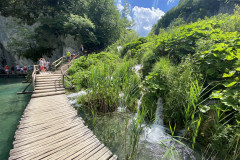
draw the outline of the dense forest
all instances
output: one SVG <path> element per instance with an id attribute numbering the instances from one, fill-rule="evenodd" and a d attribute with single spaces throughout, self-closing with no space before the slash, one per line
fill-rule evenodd
<path id="1" fill-rule="evenodd" d="M 40 21 L 39 26 L 26 42 L 31 46 L 22 52 L 28 58 L 38 58 L 40 53 L 49 54 L 55 49 L 48 45 L 53 41 L 59 42 L 58 37 L 65 36 L 70 33 L 74 38 L 93 52 L 88 57 L 82 56 L 74 61 L 67 73 L 75 87 L 74 93 L 83 90 L 87 93 L 78 97 L 77 101 L 82 107 L 77 109 L 79 113 L 83 107 L 89 111 L 95 124 L 97 114 L 106 115 L 115 112 L 120 104 L 124 110 L 122 114 L 129 112 L 137 114 L 132 120 L 127 119 L 121 122 L 125 126 L 119 131 L 127 135 L 123 139 L 125 159 L 138 159 L 138 144 L 145 124 L 152 124 L 156 119 L 157 100 L 161 97 L 163 101 L 163 117 L 164 125 L 169 131 L 169 136 L 179 143 L 183 143 L 196 151 L 203 146 L 200 152 L 202 159 L 229 159 L 236 160 L 240 158 L 240 59 L 240 7 L 236 5 L 233 14 L 221 14 L 215 15 L 218 11 L 221 0 L 181 0 L 178 6 L 165 14 L 153 28 L 152 32 L 146 37 L 138 37 L 137 33 L 129 28 L 133 22 L 128 22 L 126 16 L 129 12 L 127 8 L 122 16 L 116 8 L 113 0 L 58 0 L 54 1 L 44 0 L 35 0 L 31 1 L 25 0 L 2 0 L 0 6 L 1 14 L 19 18 L 24 23 L 33 24 Z M 163 158 L 170 159 L 165 157 L 173 154 L 174 147 L 170 147 L 165 153 Z M 181 137 L 175 135 L 181 130 L 185 131 Z M 112 135 L 108 133 L 108 137 L 110 140 Z M 140 69 L 135 68 L 140 65 Z M 137 102 L 141 101 L 141 105 Z"/>
<path id="2" fill-rule="evenodd" d="M 176 25 L 176 24 L 180 25 L 185 22 L 189 23 L 190 22 L 196 22 L 199 18 L 203 19 L 206 15 L 207 17 L 216 15 L 220 13 L 233 13 L 234 4 L 240 4 L 240 2 L 235 0 L 180 0 L 179 4 L 175 7 L 170 10 L 154 25 L 151 32 L 154 34 L 159 34 L 160 29 L 169 27 L 171 24 Z M 224 8 L 221 11 L 220 8 Z"/>
<path id="3" fill-rule="evenodd" d="M 40 57 L 44 55 L 51 56 L 54 50 L 52 41 L 54 42 L 59 46 L 63 45 L 62 39 L 63 39 L 68 35 L 72 35 L 76 41 L 83 45 L 91 51 L 102 50 L 117 40 L 120 36 L 126 26 L 124 19 L 124 17 L 120 17 L 120 14 L 115 5 L 113 0 L 83 0 L 79 1 L 73 0 L 58 0 L 54 1 L 50 0 L 35 0 L 31 1 L 27 0 L 21 0 L 17 1 L 13 0 L 2 0 L 0 3 L 0 9 L 1 15 L 15 17 L 19 19 L 19 23 L 31 25 L 36 24 L 38 26 L 33 33 L 30 30 L 23 26 L 23 39 L 19 40 L 13 39 L 10 47 L 20 48 L 22 45 L 22 49 L 18 50 L 19 54 L 36 61 Z"/>

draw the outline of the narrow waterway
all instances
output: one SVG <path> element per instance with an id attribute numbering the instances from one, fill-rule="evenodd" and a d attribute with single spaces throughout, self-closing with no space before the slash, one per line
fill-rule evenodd
<path id="1" fill-rule="evenodd" d="M 28 103 L 31 97 L 31 95 L 30 94 L 26 94 L 18 95 L 17 92 L 21 92 L 26 86 L 28 84 L 24 83 L 20 83 L 25 79 L 21 78 L 0 78 L 0 159 L 3 160 L 7 160 L 9 155 L 9 152 L 12 147 L 12 144 L 14 139 L 14 135 L 17 128 L 17 126 L 24 110 Z"/>
<path id="2" fill-rule="evenodd" d="M 120 107 L 116 112 L 108 114 L 101 114 L 93 116 L 92 113 L 82 107 L 81 104 L 76 104 L 78 95 L 79 96 L 86 93 L 82 91 L 81 92 L 68 95 L 69 100 L 78 110 L 78 114 L 85 120 L 85 124 L 92 130 L 99 140 L 105 144 L 114 154 L 118 155 L 119 159 L 126 159 L 126 155 L 128 151 L 132 147 L 128 146 L 129 140 L 131 133 L 131 129 L 132 121 L 137 118 L 135 113 L 126 112 L 122 112 Z M 163 122 L 162 115 L 163 109 L 162 100 L 160 97 L 156 105 L 157 105 L 157 109 L 155 117 L 156 121 L 152 124 L 143 123 L 143 130 L 142 134 L 140 138 L 137 154 L 137 160 L 154 160 L 165 159 L 188 160 L 195 160 L 199 159 L 195 152 L 186 145 L 179 143 L 168 134 L 166 130 L 169 130 L 163 126 Z M 141 97 L 137 105 L 141 106 Z"/>

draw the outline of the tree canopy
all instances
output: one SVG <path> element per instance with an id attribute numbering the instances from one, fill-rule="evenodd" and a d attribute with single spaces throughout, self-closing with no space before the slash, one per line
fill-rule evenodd
<path id="1" fill-rule="evenodd" d="M 22 23 L 27 23 L 25 24 L 31 25 L 37 22 L 41 22 L 39 26 L 35 31 L 31 38 L 35 40 L 36 44 L 33 47 L 26 49 L 35 50 L 33 54 L 37 54 L 39 48 L 54 50 L 49 42 L 54 42 L 59 43 L 59 38 L 63 36 L 69 35 L 73 36 L 75 40 L 82 44 L 87 48 L 92 51 L 101 50 L 105 48 L 110 44 L 114 43 L 120 36 L 121 31 L 125 28 L 124 22 L 121 18 L 119 12 L 114 4 L 114 0 L 30 0 L 1 0 L 0 5 L 0 11 L 3 16 L 11 16 L 20 19 Z M 25 49 L 24 53 L 27 51 Z"/>

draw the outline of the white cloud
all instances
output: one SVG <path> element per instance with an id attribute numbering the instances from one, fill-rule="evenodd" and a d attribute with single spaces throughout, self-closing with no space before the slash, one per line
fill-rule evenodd
<path id="1" fill-rule="evenodd" d="M 119 11 L 121 12 L 124 8 L 124 7 L 121 2 L 121 0 L 117 0 L 116 3 L 116 5 Z"/>
<path id="2" fill-rule="evenodd" d="M 171 4 L 169 3 L 174 3 L 176 1 L 174 0 L 168 0 L 167 5 Z"/>
<path id="3" fill-rule="evenodd" d="M 132 10 L 133 14 L 133 18 L 135 23 L 135 26 L 132 28 L 135 29 L 140 35 L 141 36 L 147 36 L 147 34 L 151 31 L 152 27 L 157 21 L 158 20 L 164 15 L 164 12 L 158 8 L 156 9 L 155 10 L 152 6 L 152 9 L 148 8 L 146 8 L 135 6 Z"/>

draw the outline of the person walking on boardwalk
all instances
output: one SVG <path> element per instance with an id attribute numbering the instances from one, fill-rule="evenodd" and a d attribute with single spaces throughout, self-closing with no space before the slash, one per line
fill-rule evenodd
<path id="1" fill-rule="evenodd" d="M 23 68 L 24 70 L 25 75 L 27 72 L 27 66 L 25 64 Z"/>
<path id="2" fill-rule="evenodd" d="M 46 70 L 49 71 L 49 67 L 50 63 L 49 60 L 47 60 L 46 65 Z"/>
<path id="3" fill-rule="evenodd" d="M 5 69 L 6 74 L 9 74 L 9 68 L 7 64 L 4 69 Z"/>
<path id="4" fill-rule="evenodd" d="M 44 63 L 43 58 L 40 58 L 39 63 L 40 67 L 40 71 L 44 71 Z"/>
<path id="5" fill-rule="evenodd" d="M 67 51 L 66 54 L 67 60 L 69 63 L 71 55 L 70 51 Z"/>
<path id="6" fill-rule="evenodd" d="M 24 70 L 22 66 L 20 68 L 20 74 L 23 74 L 24 72 Z"/>
<path id="7" fill-rule="evenodd" d="M 82 44 L 81 45 L 80 51 L 83 53 L 84 52 L 84 48 Z"/>
<path id="8" fill-rule="evenodd" d="M 18 74 L 20 73 L 20 67 L 18 63 L 16 66 L 17 75 Z"/>
<path id="9" fill-rule="evenodd" d="M 88 57 L 88 53 L 86 49 L 84 52 L 84 56 L 85 56 L 87 60 Z"/>
<path id="10" fill-rule="evenodd" d="M 14 75 L 15 74 L 15 70 L 13 65 L 11 68 L 11 74 Z"/>
<path id="11" fill-rule="evenodd" d="M 46 61 L 43 57 L 43 61 L 44 71 L 48 70 L 47 69 L 47 65 L 46 67 L 47 63 Z"/>

